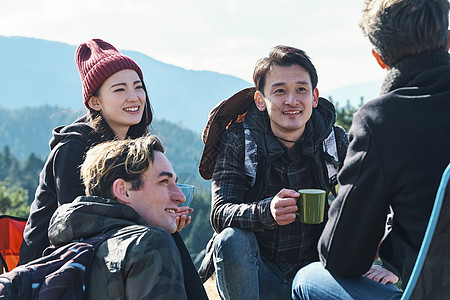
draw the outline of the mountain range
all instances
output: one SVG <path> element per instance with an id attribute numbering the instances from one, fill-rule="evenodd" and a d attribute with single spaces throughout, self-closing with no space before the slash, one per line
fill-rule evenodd
<path id="1" fill-rule="evenodd" d="M 82 101 L 81 82 L 74 61 L 75 45 L 33 38 L 0 36 L 0 88 L 2 92 L 0 99 L 0 106 L 9 109 L 54 105 L 72 110 L 74 114 L 81 114 L 85 109 Z M 150 101 L 153 107 L 155 119 L 170 121 L 200 134 L 206 124 L 209 111 L 220 101 L 229 97 L 241 89 L 252 85 L 251 83 L 233 76 L 209 71 L 194 71 L 161 62 L 141 53 L 133 51 L 119 50 L 124 54 L 133 58 L 140 66 L 144 74 L 144 80 L 148 89 Z M 321 96 L 332 97 L 334 102 L 344 106 L 348 100 L 353 106 L 359 106 L 361 96 L 366 100 L 371 99 L 377 96 L 381 82 L 369 82 L 322 93 Z"/>
<path id="2" fill-rule="evenodd" d="M 82 99 L 80 78 L 75 64 L 74 57 L 76 46 L 63 43 L 31 38 L 17 37 L 6 37 L 0 36 L 0 88 L 3 92 L 0 98 L 0 106 L 11 109 L 47 105 L 55 105 L 82 112 L 85 110 Z M 230 96 L 241 89 L 252 85 L 248 82 L 233 76 L 206 71 L 193 71 L 160 62 L 148 56 L 134 51 L 119 50 L 124 54 L 133 58 L 142 69 L 150 100 L 156 119 L 172 121 L 196 132 L 200 133 L 205 125 L 209 111 L 220 101 Z"/>

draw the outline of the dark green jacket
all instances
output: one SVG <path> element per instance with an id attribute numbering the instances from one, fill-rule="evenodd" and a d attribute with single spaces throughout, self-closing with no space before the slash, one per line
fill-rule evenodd
<path id="1" fill-rule="evenodd" d="M 85 197 L 79 197 L 72 203 L 66 204 L 59 207 L 50 221 L 49 238 L 51 244 L 56 246 L 66 244 L 72 241 L 96 235 L 105 230 L 116 228 L 115 233 L 99 246 L 94 259 L 90 267 L 87 291 L 89 299 L 187 299 L 183 277 L 183 270 L 180 255 L 176 245 L 171 235 L 162 229 L 147 225 L 134 209 L 117 201 L 96 197 Z"/>

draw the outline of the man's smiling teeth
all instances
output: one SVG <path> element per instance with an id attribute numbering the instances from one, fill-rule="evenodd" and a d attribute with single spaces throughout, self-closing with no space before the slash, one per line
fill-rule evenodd
<path id="1" fill-rule="evenodd" d="M 138 110 L 140 108 L 138 107 L 132 107 L 128 108 L 124 108 L 125 111 L 132 111 L 133 112 Z"/>
<path id="2" fill-rule="evenodd" d="M 301 112 L 299 111 L 286 111 L 288 112 L 283 112 L 283 114 L 298 114 Z"/>
<path id="3" fill-rule="evenodd" d="M 175 210 L 173 209 L 166 209 L 166 211 L 171 213 L 175 213 Z"/>

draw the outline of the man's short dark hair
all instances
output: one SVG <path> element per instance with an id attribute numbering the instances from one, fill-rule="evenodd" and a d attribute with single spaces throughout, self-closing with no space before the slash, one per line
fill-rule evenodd
<path id="1" fill-rule="evenodd" d="M 448 30 L 449 0 L 366 0 L 360 25 L 363 32 L 369 39 L 373 45 L 375 50 L 386 65 L 392 67 L 402 59 L 409 56 L 437 49 L 447 49 L 448 43 Z"/>
<path id="2" fill-rule="evenodd" d="M 318 82 L 318 78 L 316 70 L 310 59 L 306 53 L 302 50 L 293 47 L 285 46 L 275 46 L 269 54 L 269 57 L 261 58 L 256 64 L 255 69 L 253 74 L 253 78 L 256 89 L 264 95 L 264 88 L 267 74 L 273 67 L 278 66 L 287 67 L 293 65 L 299 65 L 309 73 L 313 89 L 315 89 Z"/>
<path id="3" fill-rule="evenodd" d="M 154 160 L 154 151 L 159 151 L 164 153 L 164 147 L 156 136 L 147 136 L 142 138 L 110 141 L 102 143 L 92 148 L 87 152 L 85 160 L 82 165 L 80 173 L 85 187 L 85 194 L 91 196 L 98 196 L 110 199 L 114 198 L 112 191 L 112 186 L 115 180 L 120 178 L 126 181 L 132 183 L 132 190 L 139 190 L 142 186 L 142 174 L 150 168 Z"/>

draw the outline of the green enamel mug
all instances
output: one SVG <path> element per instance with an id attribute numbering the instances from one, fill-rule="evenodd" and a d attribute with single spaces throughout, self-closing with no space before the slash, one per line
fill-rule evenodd
<path id="1" fill-rule="evenodd" d="M 294 213 L 299 216 L 301 222 L 308 224 L 318 224 L 324 221 L 324 216 L 325 203 L 326 195 L 326 191 L 319 189 L 301 189 L 297 191 L 300 195 L 297 199 L 297 205 L 299 209 Z"/>

